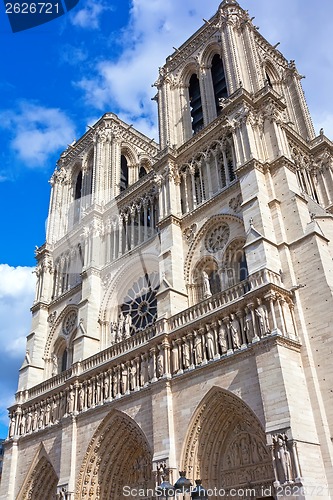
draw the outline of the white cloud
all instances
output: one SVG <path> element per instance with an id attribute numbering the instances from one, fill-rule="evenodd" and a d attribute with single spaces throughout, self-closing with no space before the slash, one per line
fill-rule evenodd
<path id="1" fill-rule="evenodd" d="M 30 308 L 33 302 L 35 285 L 35 275 L 32 267 L 12 267 L 6 264 L 0 264 L 0 351 L 2 354 L 0 368 L 0 391 L 1 395 L 0 408 L 0 429 L 2 433 L 1 424 L 7 424 L 7 406 L 13 402 L 14 394 L 17 389 L 17 383 L 18 371 L 23 362 L 26 342 L 26 337 L 29 332 L 31 324 L 31 317 Z"/>
<path id="2" fill-rule="evenodd" d="M 157 79 L 158 67 L 163 65 L 166 57 L 173 52 L 173 47 L 179 46 L 203 24 L 202 18 L 208 19 L 215 14 L 219 4 L 216 0 L 184 0 L 180 2 L 176 0 L 132 0 L 129 24 L 123 31 L 121 40 L 122 50 L 117 60 L 100 60 L 95 63 L 95 72 L 90 71 L 76 85 L 82 89 L 87 103 L 94 108 L 103 111 L 107 110 L 129 117 L 129 122 L 133 124 L 138 116 L 141 121 L 147 118 L 146 130 L 151 127 L 150 122 L 157 122 L 157 106 L 151 99 L 157 91 L 150 86 Z M 333 14 L 333 4 L 313 10 L 313 5 L 302 0 L 269 0 L 243 0 L 239 3 L 245 9 L 249 9 L 250 15 L 256 16 L 254 23 L 259 25 L 261 33 L 273 44 L 281 41 L 280 49 L 288 59 L 295 59 L 300 72 L 307 74 L 307 79 L 303 81 L 311 111 L 315 112 L 322 107 L 322 96 L 330 97 L 330 90 L 333 83 L 333 63 L 331 47 L 329 21 Z M 315 30 L 314 26 L 320 26 L 321 30 Z"/>
<path id="3" fill-rule="evenodd" d="M 199 28 L 202 23 L 202 17 L 213 14 L 216 7 L 216 2 L 212 0 L 207 0 L 204 5 L 200 0 L 177 2 L 173 0 L 166 0 L 162 2 L 158 0 L 133 0 L 132 5 L 129 24 L 123 32 L 121 43 L 123 48 L 121 55 L 117 61 L 103 60 L 96 65 L 96 75 L 84 77 L 76 84 L 84 91 L 87 103 L 102 111 L 108 107 L 110 111 L 126 114 L 132 123 L 136 116 L 146 118 L 150 121 L 156 122 L 157 108 L 156 103 L 150 100 L 157 91 L 150 86 L 157 78 L 159 66 L 163 65 L 165 59 L 173 50 L 173 46 L 177 46 L 186 40 L 193 30 Z M 144 128 L 149 130 L 150 126 Z"/>
<path id="4" fill-rule="evenodd" d="M 11 147 L 19 157 L 22 160 L 30 167 L 36 167 L 45 165 L 51 155 L 55 153 L 60 148 L 65 148 L 67 144 L 72 142 L 75 136 L 75 128 L 72 122 L 64 112 L 56 108 L 49 108 L 25 101 L 20 103 L 18 111 L 11 110 L 7 110 L 0 112 L 0 127 L 10 130 L 14 134 L 11 143 Z"/>
<path id="5" fill-rule="evenodd" d="M 106 10 L 113 10 L 112 6 L 108 6 L 105 2 L 96 0 L 86 0 L 83 4 L 84 6 L 80 10 L 76 10 L 70 14 L 70 20 L 74 26 L 86 29 L 95 30 L 99 29 L 102 15 Z"/>

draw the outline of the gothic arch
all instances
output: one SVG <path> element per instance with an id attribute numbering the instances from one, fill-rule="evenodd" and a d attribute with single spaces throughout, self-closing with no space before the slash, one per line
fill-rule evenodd
<path id="1" fill-rule="evenodd" d="M 233 488 L 241 488 L 254 486 L 271 485 L 274 479 L 271 457 L 266 446 L 265 432 L 259 420 L 252 410 L 239 398 L 228 391 L 214 386 L 206 395 L 198 406 L 191 420 L 184 443 L 181 461 L 181 469 L 186 471 L 188 477 L 194 485 L 194 480 L 200 478 L 207 488 L 223 488 L 227 491 Z"/>
<path id="2" fill-rule="evenodd" d="M 199 76 L 200 72 L 200 68 L 198 62 L 194 57 L 188 59 L 186 64 L 181 71 L 179 76 L 178 83 L 181 85 L 189 85 L 189 83 L 190 79 L 193 74 L 197 74 Z"/>
<path id="3" fill-rule="evenodd" d="M 223 57 L 221 51 L 221 44 L 220 44 L 216 41 L 212 42 L 209 42 L 204 49 L 201 54 L 200 63 L 200 65 L 206 67 L 210 67 L 214 56 L 216 54 L 220 56 L 223 62 L 224 62 Z"/>
<path id="4" fill-rule="evenodd" d="M 98 500 L 108 499 L 113 500 L 127 498 L 123 494 L 123 487 L 140 488 L 144 489 L 152 487 L 152 451 L 145 435 L 136 422 L 127 415 L 117 410 L 112 410 L 100 424 L 88 446 L 80 471 L 76 489 L 75 500 L 87 500 L 91 498 Z"/>
<path id="5" fill-rule="evenodd" d="M 130 255 L 131 262 L 131 266 L 128 266 L 128 260 L 124 259 L 122 266 L 115 273 L 111 273 L 104 278 L 104 281 L 106 289 L 101 305 L 99 317 L 99 322 L 105 322 L 116 321 L 118 316 L 118 304 L 122 304 L 122 301 L 130 287 L 141 277 L 151 273 L 158 272 L 159 268 L 158 263 L 158 248 L 155 253 L 151 252 L 137 255 Z M 117 305 L 117 310 L 113 309 L 115 304 Z"/>
<path id="6" fill-rule="evenodd" d="M 229 225 L 230 229 L 230 237 L 233 238 L 237 235 L 245 237 L 243 220 L 241 218 L 234 215 L 220 214 L 211 217 L 209 220 L 205 222 L 190 245 L 188 253 L 185 261 L 184 270 L 184 274 L 185 282 L 189 284 L 191 279 L 192 273 L 195 266 L 199 259 L 203 257 L 203 252 L 206 256 L 208 252 L 203 247 L 203 242 L 208 232 L 221 224 Z"/>
<path id="7" fill-rule="evenodd" d="M 44 354 L 44 358 L 46 359 L 50 358 L 52 350 L 60 334 L 63 339 L 65 339 L 65 336 L 61 334 L 62 323 L 66 317 L 70 315 L 71 312 L 76 313 L 76 317 L 78 314 L 78 307 L 74 305 L 69 305 L 65 307 L 51 327 L 45 346 Z M 73 330 L 69 332 L 71 338 L 73 337 L 73 333 L 76 329 L 77 325 L 77 319 L 76 321 L 76 326 Z"/>
<path id="8" fill-rule="evenodd" d="M 17 500 L 56 500 L 56 493 L 58 478 L 42 443 L 40 445 L 23 485 L 17 497 Z"/>

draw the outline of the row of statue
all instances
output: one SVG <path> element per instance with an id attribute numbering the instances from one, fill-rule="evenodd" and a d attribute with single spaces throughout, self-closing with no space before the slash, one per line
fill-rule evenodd
<path id="1" fill-rule="evenodd" d="M 250 343 L 270 333 L 269 321 L 266 306 L 258 299 L 257 307 L 250 310 L 248 306 L 241 312 L 231 314 L 190 332 L 181 338 L 172 340 L 161 346 L 151 347 L 147 352 L 107 370 L 81 382 L 77 381 L 53 396 L 23 409 L 19 408 L 11 417 L 9 436 L 21 435 L 42 429 L 59 421 L 65 416 L 86 410 L 139 389 L 154 381 L 165 376 L 180 374 L 189 369 L 209 362 Z M 123 320 L 123 329 L 126 322 L 127 315 Z"/>
<path id="2" fill-rule="evenodd" d="M 132 325 L 132 317 L 130 313 L 128 313 L 125 315 L 121 311 L 117 322 L 111 322 L 110 327 L 111 340 L 111 344 L 117 343 L 123 340 L 127 339 L 131 337 L 135 330 L 134 325 Z"/>

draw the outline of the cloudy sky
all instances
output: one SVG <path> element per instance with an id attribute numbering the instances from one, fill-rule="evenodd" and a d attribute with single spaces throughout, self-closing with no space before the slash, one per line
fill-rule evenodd
<path id="1" fill-rule="evenodd" d="M 17 374 L 25 352 L 25 339 L 30 327 L 30 306 L 32 302 L 35 276 L 33 272 L 35 245 L 43 245 L 50 187 L 48 182 L 60 152 L 85 132 L 88 124 L 93 124 L 103 113 L 111 111 L 152 138 L 158 139 L 155 103 L 151 98 L 157 90 L 150 86 L 156 80 L 158 67 L 164 63 L 166 57 L 202 24 L 202 18 L 209 19 L 218 8 L 219 2 L 214 0 L 80 0 L 77 6 L 69 13 L 42 26 L 12 35 L 2 2 L 0 8 L 0 34 L 2 45 L 0 65 L 1 76 L 0 83 L 0 195 L 2 234 L 0 252 L 0 350 L 2 357 L 0 368 L 0 437 L 6 436 L 7 414 L 6 409 L 16 389 Z M 295 59 L 300 73 L 306 76 L 303 84 L 316 130 L 323 126 L 327 136 L 333 137 L 333 103 L 330 95 L 333 84 L 333 55 L 331 39 L 333 12 L 333 2 L 329 0 L 315 3 L 309 0 L 242 0 L 241 5 L 250 12 L 263 35 L 273 44 L 281 42 L 279 48 L 288 59 Z"/>

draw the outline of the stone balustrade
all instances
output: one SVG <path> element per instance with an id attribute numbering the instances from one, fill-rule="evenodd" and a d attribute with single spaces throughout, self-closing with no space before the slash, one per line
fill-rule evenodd
<path id="1" fill-rule="evenodd" d="M 291 293 L 269 283 L 244 294 L 234 301 L 221 302 L 226 297 L 222 293 L 197 305 L 197 313 L 194 307 L 171 318 L 158 321 L 152 326 L 132 337 L 112 346 L 82 362 L 73 364 L 71 369 L 27 391 L 18 394 L 17 404 L 10 409 L 10 420 L 9 437 L 22 436 L 56 424 L 64 417 L 78 414 L 140 390 L 161 379 L 178 377 L 190 370 L 198 369 L 211 363 L 223 362 L 227 359 L 253 347 L 273 336 L 279 336 L 288 338 L 299 345 L 294 317 L 293 304 Z"/>

